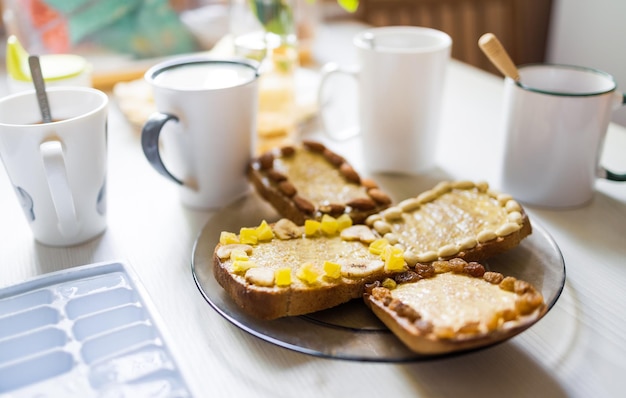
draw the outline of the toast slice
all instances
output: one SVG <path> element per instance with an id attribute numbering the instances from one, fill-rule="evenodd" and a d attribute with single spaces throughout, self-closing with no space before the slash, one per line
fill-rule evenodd
<path id="1" fill-rule="evenodd" d="M 540 319 L 547 309 L 541 294 L 529 283 L 494 272 L 486 272 L 483 265 L 473 262 L 468 263 L 461 259 L 453 259 L 449 261 L 438 261 L 426 265 L 420 264 L 412 271 L 396 276 L 395 280 L 388 280 L 367 286 L 364 296 L 365 303 L 384 324 L 410 349 L 421 354 L 443 354 L 456 351 L 474 349 L 501 341 L 521 332 Z"/>
<path id="2" fill-rule="evenodd" d="M 374 181 L 362 178 L 348 163 L 344 158 L 318 142 L 304 141 L 301 146 L 286 146 L 268 151 L 253 159 L 248 170 L 248 176 L 259 195 L 271 204 L 282 217 L 289 219 L 299 225 L 303 225 L 306 218 L 319 220 L 326 213 L 336 218 L 343 214 L 349 215 L 355 223 L 363 223 L 368 216 L 389 207 L 392 199 L 380 189 Z"/>
<path id="3" fill-rule="evenodd" d="M 401 246 L 405 251 L 405 259 L 410 267 L 418 263 L 426 263 L 458 257 L 470 261 L 480 261 L 515 247 L 527 236 L 533 232 L 529 218 L 519 203 L 507 194 L 502 194 L 490 189 L 488 184 L 483 182 L 460 181 L 450 182 L 445 181 L 438 184 L 433 188 L 368 217 L 366 223 L 393 244 Z"/>
<path id="4" fill-rule="evenodd" d="M 335 219 L 327 214 L 321 222 L 310 220 L 306 221 L 304 226 L 299 226 L 287 219 L 282 219 L 273 224 L 262 223 L 255 228 L 242 228 L 239 233 L 223 232 L 214 252 L 214 277 L 236 303 L 247 313 L 260 319 L 273 319 L 286 316 L 300 315 L 330 308 L 362 296 L 366 284 L 406 271 L 408 267 L 401 257 L 382 259 L 380 250 L 376 250 L 377 238 L 371 229 L 364 225 L 352 225 L 349 217 L 345 215 Z"/>

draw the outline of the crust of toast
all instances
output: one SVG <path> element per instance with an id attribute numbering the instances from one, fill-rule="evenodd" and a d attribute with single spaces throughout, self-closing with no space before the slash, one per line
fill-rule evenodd
<path id="1" fill-rule="evenodd" d="M 282 217 L 289 219 L 298 225 L 302 225 L 306 219 L 320 219 L 325 213 L 335 217 L 348 213 L 354 223 L 363 223 L 368 216 L 389 207 L 392 199 L 380 189 L 374 181 L 362 178 L 348 163 L 344 158 L 318 142 L 304 141 L 301 146 L 286 146 L 268 151 L 252 160 L 248 169 L 248 177 L 258 194 L 273 206 Z"/>
<path id="2" fill-rule="evenodd" d="M 441 354 L 484 347 L 514 336 L 534 324 L 547 310 L 542 296 L 531 284 L 494 272 L 486 272 L 483 266 L 477 263 L 468 263 L 460 259 L 440 261 L 430 265 L 430 271 L 409 276 L 401 275 L 396 277 L 401 283 L 392 283 L 390 287 L 383 287 L 378 283 L 368 286 L 364 295 L 364 302 L 384 324 L 412 351 L 427 355 Z M 438 294 L 446 296 L 433 304 Z M 464 300 L 472 301 L 470 306 L 464 306 Z M 454 290 L 459 294 L 449 294 Z"/>

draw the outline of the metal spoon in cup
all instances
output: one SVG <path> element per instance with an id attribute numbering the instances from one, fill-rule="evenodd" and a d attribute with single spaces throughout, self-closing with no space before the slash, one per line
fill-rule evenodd
<path id="1" fill-rule="evenodd" d="M 499 71 L 506 77 L 508 77 L 516 81 L 520 80 L 519 71 L 511 59 L 508 53 L 497 37 L 492 33 L 486 33 L 479 38 L 478 45 L 484 53 Z"/>
<path id="2" fill-rule="evenodd" d="M 39 57 L 35 55 L 32 55 L 28 58 L 31 75 L 36 92 L 36 95 L 41 113 L 43 123 L 48 123 L 52 122 L 51 112 L 45 88 L 45 84 L 40 64 Z"/>

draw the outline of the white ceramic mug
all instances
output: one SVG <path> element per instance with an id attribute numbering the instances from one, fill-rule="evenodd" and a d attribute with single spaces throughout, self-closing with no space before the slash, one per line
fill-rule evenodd
<path id="1" fill-rule="evenodd" d="M 142 147 L 146 157 L 155 170 L 178 185 L 182 202 L 191 208 L 220 208 L 249 191 L 249 185 L 246 175 L 247 166 L 253 154 L 256 138 L 256 119 L 258 103 L 258 73 L 256 64 L 245 60 L 220 60 L 202 57 L 182 57 L 158 64 L 146 72 L 145 78 L 152 86 L 157 110 L 144 125 L 142 132 Z"/>
<path id="2" fill-rule="evenodd" d="M 443 89 L 452 43 L 450 36 L 443 32 L 431 28 L 395 26 L 368 29 L 356 35 L 353 42 L 358 54 L 358 70 L 352 70 L 332 64 L 325 65 L 322 73 L 319 97 L 322 123 L 326 132 L 333 138 L 350 136 L 344 132 L 331 131 L 326 121 L 324 107 L 325 100 L 323 93 L 332 76 L 338 73 L 351 75 L 357 79 L 358 99 L 358 123 L 357 130 L 362 136 L 365 164 L 372 171 L 410 174 L 422 172 L 434 166 L 438 130 L 441 110 Z"/>
<path id="3" fill-rule="evenodd" d="M 600 166 L 599 160 L 603 142 L 613 111 L 625 103 L 626 97 L 616 90 L 616 82 L 612 76 L 602 71 L 578 66 L 543 64 L 520 66 L 520 80 L 516 82 L 508 77 L 505 82 L 503 124 L 506 137 L 502 175 L 502 189 L 524 203 L 548 207 L 575 207 L 583 205 L 592 199 L 595 181 L 598 177 L 624 182 L 626 176 L 610 172 Z"/>
<path id="4" fill-rule="evenodd" d="M 0 99 L 0 155 L 36 240 L 44 244 L 54 246 L 66 246 L 78 244 L 94 238 L 106 229 L 107 123 L 108 97 L 96 89 L 76 87 L 47 88 L 48 97 L 53 123 L 43 123 L 35 92 L 31 91 L 19 93 Z"/>

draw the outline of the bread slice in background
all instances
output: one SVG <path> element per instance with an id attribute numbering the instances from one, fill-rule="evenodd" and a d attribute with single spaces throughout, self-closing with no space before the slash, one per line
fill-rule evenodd
<path id="1" fill-rule="evenodd" d="M 336 218 L 343 214 L 349 215 L 355 224 L 362 223 L 370 215 L 380 212 L 391 204 L 390 196 L 382 191 L 374 181 L 362 178 L 352 166 L 340 155 L 332 151 L 319 142 L 305 141 L 301 145 L 281 147 L 268 151 L 253 159 L 248 170 L 248 176 L 260 196 L 271 204 L 282 217 L 289 219 L 299 225 L 303 225 L 306 219 L 320 220 L 325 213 Z"/>

